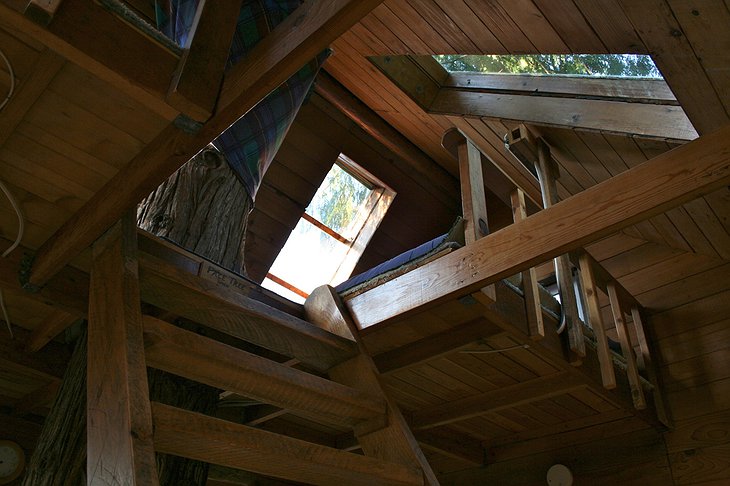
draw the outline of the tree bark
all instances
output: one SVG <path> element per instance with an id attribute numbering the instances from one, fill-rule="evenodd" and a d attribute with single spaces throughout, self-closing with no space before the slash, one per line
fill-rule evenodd
<path id="1" fill-rule="evenodd" d="M 63 378 L 62 384 L 57 394 L 50 411 L 44 422 L 36 447 L 27 466 L 22 486 L 78 486 L 85 485 L 86 433 L 86 379 L 87 335 L 85 326 L 83 331 L 77 339 L 75 348 Z"/>
<path id="2" fill-rule="evenodd" d="M 251 200 L 245 188 L 228 165 L 224 156 L 211 145 L 188 162 L 144 200 L 138 207 L 138 225 L 149 232 L 172 241 L 186 249 L 239 274 L 244 274 L 244 246 L 247 221 L 251 206 Z"/>
<path id="3" fill-rule="evenodd" d="M 234 272 L 244 274 L 244 246 L 247 221 L 251 206 L 249 194 L 229 166 L 224 156 L 212 146 L 208 147 L 188 162 L 144 200 L 138 207 L 138 226 L 156 235 L 167 239 Z M 149 370 L 150 399 L 181 408 L 210 415 L 215 412 L 220 390 L 157 370 Z M 208 464 L 165 454 L 157 454 L 157 467 L 161 486 L 204 486 L 207 480 Z"/>

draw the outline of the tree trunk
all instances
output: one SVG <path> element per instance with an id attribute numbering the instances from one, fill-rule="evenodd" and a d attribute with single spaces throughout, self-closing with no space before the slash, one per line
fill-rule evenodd
<path id="1" fill-rule="evenodd" d="M 189 161 L 140 204 L 138 210 L 138 225 L 153 234 L 169 239 L 185 249 L 209 259 L 225 268 L 240 274 L 244 274 L 244 245 L 247 220 L 251 207 L 251 200 L 245 188 L 230 168 L 223 155 L 211 145 Z"/>
<path id="2" fill-rule="evenodd" d="M 63 378 L 62 384 L 53 403 L 49 414 L 45 419 L 37 445 L 28 464 L 22 486 L 85 486 L 86 430 L 86 379 L 87 335 L 85 326 L 83 331 L 77 340 L 75 348 Z"/>
<path id="3" fill-rule="evenodd" d="M 240 274 L 244 274 L 244 244 L 246 227 L 251 204 L 246 190 L 230 168 L 224 156 L 210 145 L 182 167 L 138 206 L 138 226 L 154 234 L 166 238 L 179 245 L 224 267 Z M 149 370 L 150 399 L 180 408 L 211 415 L 215 412 L 220 390 L 156 370 Z M 207 480 L 208 464 L 165 454 L 157 454 L 157 466 L 161 486 L 204 486 Z"/>

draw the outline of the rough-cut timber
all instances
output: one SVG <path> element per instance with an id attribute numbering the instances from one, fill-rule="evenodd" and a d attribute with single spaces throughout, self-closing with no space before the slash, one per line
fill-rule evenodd
<path id="1" fill-rule="evenodd" d="M 417 485 L 424 484 L 419 470 L 398 464 L 386 462 L 310 443 L 269 432 L 178 409 L 153 402 L 154 436 L 155 448 L 160 451 L 217 464 L 290 480 L 303 481 L 317 485 L 340 485 L 344 484 L 365 486 L 380 485 Z"/>
<path id="2" fill-rule="evenodd" d="M 592 187 L 553 206 L 477 241 L 468 247 L 462 248 L 347 301 L 347 305 L 359 327 L 364 328 L 426 305 L 432 305 L 451 295 L 473 292 L 482 286 L 548 260 L 553 257 L 582 246 L 653 215 L 727 185 L 730 180 L 730 127 L 726 127 L 668 152 Z"/>

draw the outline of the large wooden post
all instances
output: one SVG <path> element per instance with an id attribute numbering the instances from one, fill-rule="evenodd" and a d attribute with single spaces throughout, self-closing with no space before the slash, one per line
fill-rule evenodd
<path id="1" fill-rule="evenodd" d="M 92 255 L 88 323 L 87 395 L 87 485 L 127 484 L 139 486 L 157 486 L 158 482 L 152 438 L 152 423 L 148 389 L 141 321 L 141 307 L 138 277 L 136 226 L 133 214 L 129 213 L 92 246 Z"/>

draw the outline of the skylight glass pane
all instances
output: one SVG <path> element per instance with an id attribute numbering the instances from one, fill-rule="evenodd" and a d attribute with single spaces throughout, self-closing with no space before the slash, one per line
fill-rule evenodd
<path id="1" fill-rule="evenodd" d="M 306 213 L 315 218 L 336 232 L 348 238 L 352 237 L 350 233 L 351 225 L 355 222 L 358 211 L 369 195 L 370 189 L 340 167 L 334 164 L 306 210 Z"/>
<path id="2" fill-rule="evenodd" d="M 271 268 L 269 272 L 308 294 L 318 286 L 329 283 L 348 250 L 348 246 L 335 239 L 305 220 L 300 219 Z"/>
<path id="3" fill-rule="evenodd" d="M 302 296 L 273 281 L 269 278 L 265 278 L 261 285 L 263 287 L 268 289 L 293 302 L 302 304 L 306 301 Z"/>
<path id="4" fill-rule="evenodd" d="M 649 78 L 662 79 L 661 75 L 649 55 L 624 54 L 540 54 L 538 55 L 437 55 L 433 57 L 449 72 L 468 72 L 514 74 L 553 75 L 572 75 L 583 76 Z"/>

